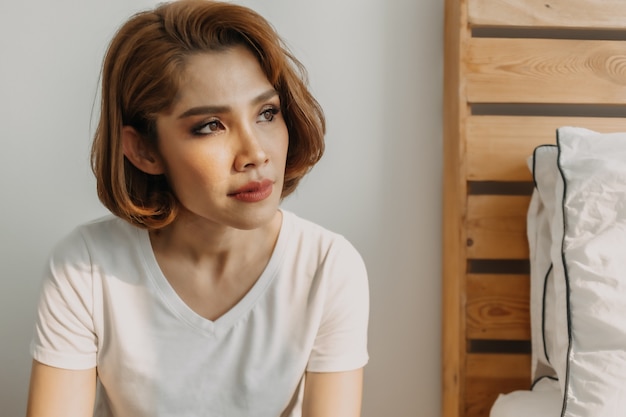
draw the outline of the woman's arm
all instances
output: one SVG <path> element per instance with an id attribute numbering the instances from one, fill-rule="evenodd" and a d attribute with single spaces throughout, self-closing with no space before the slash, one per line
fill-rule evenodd
<path id="1" fill-rule="evenodd" d="M 363 368 L 352 371 L 320 373 L 312 372 L 307 372 L 305 380 L 304 396 L 303 401 L 303 417 L 359 417 L 361 413 L 362 390 L 363 380 Z"/>
<path id="2" fill-rule="evenodd" d="M 32 366 L 27 412 L 27 417 L 91 417 L 93 413 L 96 385 L 96 368 L 85 370 L 69 370 L 51 367 L 34 360 Z"/>

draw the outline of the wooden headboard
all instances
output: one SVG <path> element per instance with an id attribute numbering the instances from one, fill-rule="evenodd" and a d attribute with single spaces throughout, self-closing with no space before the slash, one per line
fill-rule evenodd
<path id="1" fill-rule="evenodd" d="M 565 125 L 578 126 L 600 131 L 626 131 L 626 0 L 445 0 L 444 167 L 443 292 L 443 417 L 486 417 L 498 393 L 530 388 L 529 266 L 526 233 L 526 213 L 533 185 L 525 160 L 537 145 L 555 142 L 555 129 Z"/>

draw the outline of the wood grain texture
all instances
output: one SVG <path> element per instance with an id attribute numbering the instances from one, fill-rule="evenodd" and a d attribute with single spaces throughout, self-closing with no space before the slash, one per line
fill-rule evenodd
<path id="1" fill-rule="evenodd" d="M 529 388 L 531 382 L 530 373 L 530 359 L 529 355 L 506 354 L 490 354 L 476 353 L 467 355 L 467 374 L 468 378 L 525 378 L 526 388 Z"/>
<path id="2" fill-rule="evenodd" d="M 499 394 L 516 390 L 526 390 L 530 388 L 530 364 L 531 360 L 530 355 L 496 354 L 469 354 L 467 361 L 467 373 L 465 405 L 464 417 L 488 417 L 490 409 Z"/>
<path id="3" fill-rule="evenodd" d="M 626 104 L 626 49 L 623 42 L 556 39 L 506 39 L 472 38 L 468 45 L 468 51 L 466 64 L 467 98 L 469 103 L 579 103 Z"/>
<path id="4" fill-rule="evenodd" d="M 462 55 L 466 53 L 465 44 L 469 36 L 466 13 L 466 0 L 446 0 L 444 34 L 445 41 L 444 62 L 444 105 L 443 143 L 444 165 L 443 216 L 446 220 L 443 224 L 442 237 L 445 254 L 442 265 L 442 285 L 445 289 L 442 294 L 442 393 L 442 417 L 461 417 L 464 409 L 465 367 L 465 317 L 461 300 L 465 291 L 465 247 L 462 243 L 465 238 L 462 222 L 466 210 L 464 197 L 467 192 L 465 179 L 465 143 L 462 139 L 462 133 L 465 129 L 464 121 L 467 119 L 468 109 L 461 80 L 461 69 Z"/>
<path id="5" fill-rule="evenodd" d="M 468 197 L 468 207 L 466 224 L 467 234 L 467 257 L 475 259 L 528 259 L 529 253 L 526 232 L 526 217 L 530 200 L 530 196 L 502 196 L 476 195 Z"/>
<path id="6" fill-rule="evenodd" d="M 501 26 L 514 27 L 592 29 L 626 29 L 626 3 L 622 0 L 471 0 L 468 4 L 468 16 L 471 26 L 480 26 L 497 27 Z"/>
<path id="7" fill-rule="evenodd" d="M 572 126 L 583 127 L 605 133 L 611 132 L 626 131 L 626 118 L 556 117 L 530 116 L 470 116 L 467 120 L 466 126 L 467 150 L 467 179 L 471 181 L 532 181 L 532 176 L 526 162 L 536 146 L 556 143 L 556 128 L 563 126 Z"/>
<path id="8" fill-rule="evenodd" d="M 467 338 L 472 339 L 523 340 L 530 340 L 530 315 L 529 311 L 530 291 L 529 275 L 499 275 L 489 274 L 485 275 L 471 274 L 467 278 L 467 302 L 466 306 L 467 318 Z"/>

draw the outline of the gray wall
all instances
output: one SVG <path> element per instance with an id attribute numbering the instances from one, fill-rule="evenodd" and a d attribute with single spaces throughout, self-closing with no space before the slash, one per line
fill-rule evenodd
<path id="1" fill-rule="evenodd" d="M 443 0 L 240 0 L 268 17 L 309 71 L 311 87 L 328 115 L 327 154 L 284 207 L 346 235 L 361 252 L 369 268 L 371 293 L 370 362 L 366 369 L 364 417 L 440 415 L 440 281 L 442 52 Z M 4 416 L 24 415 L 30 360 L 28 349 L 41 270 L 51 246 L 74 225 L 105 213 L 97 201 L 88 161 L 89 140 L 98 116 L 94 109 L 101 58 L 108 40 L 120 23 L 134 11 L 156 4 L 156 0 L 36 0 L 0 2 L 0 201 L 0 407 Z"/>

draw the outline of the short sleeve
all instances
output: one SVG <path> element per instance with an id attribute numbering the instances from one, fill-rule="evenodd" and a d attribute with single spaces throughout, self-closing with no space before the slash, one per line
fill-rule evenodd
<path id="1" fill-rule="evenodd" d="M 369 293 L 367 271 L 362 258 L 355 248 L 343 237 L 334 242 L 321 268 L 322 278 L 324 283 L 325 301 L 320 327 L 317 334 L 307 368 L 310 372 L 334 372 L 347 371 L 361 368 L 368 362 L 367 339 L 369 312 Z"/>
<path id="2" fill-rule="evenodd" d="M 34 333 L 30 350 L 34 359 L 49 366 L 67 369 L 88 369 L 96 366 L 97 341 L 93 321 L 93 287 L 90 258 L 87 248 L 78 229 L 60 242 L 55 248 L 44 271 L 37 311 Z"/>

